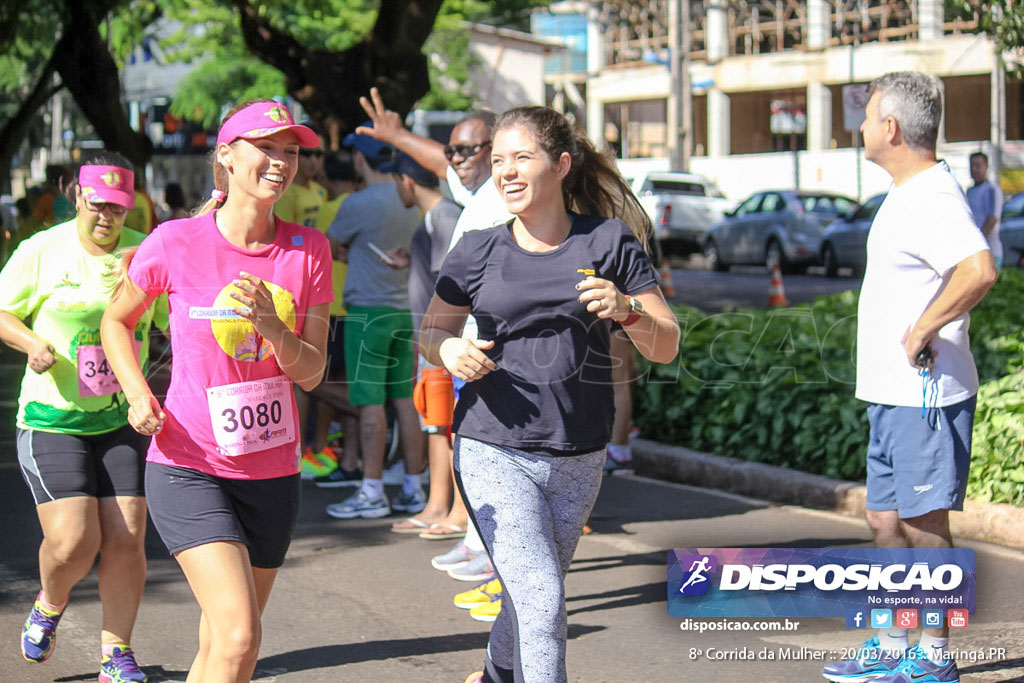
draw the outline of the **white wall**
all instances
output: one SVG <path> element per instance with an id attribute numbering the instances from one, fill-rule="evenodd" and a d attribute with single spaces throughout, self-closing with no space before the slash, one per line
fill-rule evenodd
<path id="1" fill-rule="evenodd" d="M 470 49 L 480 60 L 479 67 L 472 70 L 470 77 L 482 101 L 482 107 L 499 113 L 513 107 L 531 104 L 544 104 L 545 100 L 543 73 L 544 52 L 537 47 L 511 39 L 474 32 Z"/>

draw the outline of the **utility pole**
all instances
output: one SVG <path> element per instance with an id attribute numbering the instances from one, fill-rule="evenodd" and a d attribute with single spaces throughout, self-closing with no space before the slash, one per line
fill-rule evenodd
<path id="1" fill-rule="evenodd" d="M 670 77 L 671 83 L 668 105 L 668 137 L 670 164 L 672 170 L 689 171 L 692 142 L 692 93 L 689 70 L 691 45 L 690 8 L 690 0 L 670 0 L 669 7 Z"/>
<path id="2" fill-rule="evenodd" d="M 1005 69 L 1001 54 L 997 48 L 994 55 L 994 65 L 991 77 L 991 109 L 990 136 L 991 150 L 989 168 L 990 174 L 995 180 L 995 184 L 999 185 L 1003 164 L 1003 146 L 1005 142 L 1006 130 L 1006 114 Z"/>

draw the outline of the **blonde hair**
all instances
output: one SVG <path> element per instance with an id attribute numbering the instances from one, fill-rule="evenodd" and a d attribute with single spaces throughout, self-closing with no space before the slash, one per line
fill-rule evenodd
<path id="1" fill-rule="evenodd" d="M 215 147 L 211 154 L 211 162 L 215 189 L 213 195 L 195 211 L 194 216 L 202 216 L 214 210 L 226 199 L 228 191 L 228 175 L 227 170 L 217 159 L 218 149 Z M 269 98 L 255 98 L 235 105 L 221 120 L 221 127 L 235 114 L 241 110 L 256 103 L 275 102 Z"/>
<path id="2" fill-rule="evenodd" d="M 116 261 L 110 272 L 105 275 L 104 279 L 111 294 L 111 301 L 117 300 L 126 289 L 130 280 L 128 273 L 131 262 L 139 246 L 131 246 L 115 251 Z"/>

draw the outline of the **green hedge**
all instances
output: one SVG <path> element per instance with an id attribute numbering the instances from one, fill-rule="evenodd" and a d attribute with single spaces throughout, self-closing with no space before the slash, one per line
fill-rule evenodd
<path id="1" fill-rule="evenodd" d="M 751 461 L 762 462 L 843 479 L 864 480 L 868 427 L 863 403 L 854 398 L 857 293 L 851 291 L 817 298 L 811 305 L 768 311 L 742 308 L 708 316 L 690 307 L 676 307 L 682 330 L 680 354 L 675 363 L 667 366 L 640 361 L 640 377 L 633 418 L 646 438 Z M 1024 506 L 1024 388 L 1024 333 L 1020 302 L 1024 302 L 1024 272 L 1008 269 L 972 315 L 971 337 L 982 386 L 974 436 L 974 461 L 968 495 L 974 498 Z"/>

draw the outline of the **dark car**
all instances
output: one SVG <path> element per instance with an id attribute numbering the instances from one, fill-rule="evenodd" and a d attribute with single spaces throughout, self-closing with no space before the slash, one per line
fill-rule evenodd
<path id="1" fill-rule="evenodd" d="M 826 227 L 821 248 L 821 262 L 828 277 L 837 277 L 839 267 L 850 267 L 856 275 L 862 274 L 866 264 L 866 244 L 868 233 L 875 215 L 885 198 L 886 192 L 871 197 L 853 211 L 837 218 Z"/>
<path id="2" fill-rule="evenodd" d="M 848 214 L 859 206 L 854 200 L 844 196 L 824 193 L 787 191 L 763 191 L 751 196 L 709 230 L 703 249 L 707 266 L 714 270 L 724 270 L 731 265 L 779 263 L 784 272 L 817 264 L 820 258 L 822 241 L 825 226 L 838 216 Z"/>
<path id="3" fill-rule="evenodd" d="M 1003 266 L 1011 266 L 1024 267 L 1024 192 L 1015 195 L 1004 203 L 1001 215 L 1000 230 L 1000 238 L 1003 250 Z"/>

